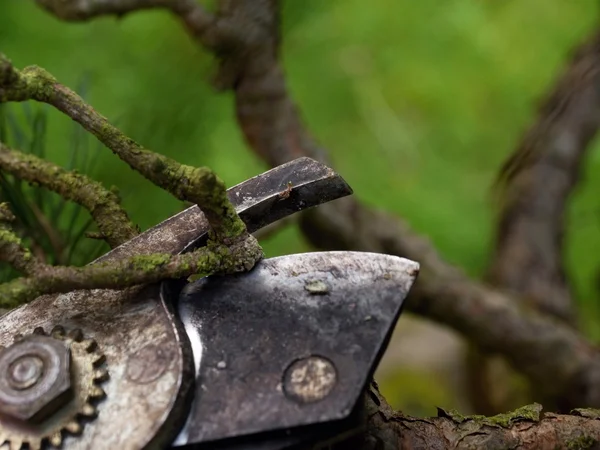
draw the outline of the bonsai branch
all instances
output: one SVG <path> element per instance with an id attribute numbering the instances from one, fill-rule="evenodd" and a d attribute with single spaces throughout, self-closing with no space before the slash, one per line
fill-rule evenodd
<path id="1" fill-rule="evenodd" d="M 6 203 L 0 203 L 0 261 L 5 262 L 11 265 L 17 270 L 24 273 L 32 273 L 35 268 L 36 262 L 31 252 L 23 246 L 21 239 L 14 233 L 10 227 L 10 223 L 16 219 Z M 0 308 L 2 303 L 0 300 Z"/>
<path id="2" fill-rule="evenodd" d="M 364 398 L 364 405 L 366 426 L 364 432 L 352 439 L 333 446 L 333 450 L 340 450 L 348 448 L 365 449 L 400 450 L 447 448 L 470 450 L 489 449 L 538 449 L 542 448 L 555 449 L 596 449 L 600 441 L 600 411 L 592 409 L 577 409 L 568 414 L 544 413 L 540 404 L 528 405 L 511 412 L 490 417 L 478 416 L 464 416 L 452 411 L 438 410 L 438 417 L 426 418 L 409 417 L 392 410 L 378 391 L 377 385 L 373 383 Z"/>
<path id="3" fill-rule="evenodd" d="M 181 278 L 196 274 L 232 273 L 250 270 L 262 256 L 262 252 L 253 239 L 240 240 L 233 244 L 227 245 L 210 241 L 207 246 L 189 253 L 178 255 L 160 254 L 146 254 L 92 264 L 82 267 L 51 266 L 34 259 L 15 234 L 11 232 L 6 221 L 12 217 L 5 204 L 0 209 L 0 227 L 0 260 L 10 263 L 17 269 L 24 272 L 29 276 L 16 279 L 0 285 L 0 308 L 12 308 L 41 295 L 55 293 L 64 293 L 81 289 L 120 289 L 137 285 L 158 282 L 165 279 Z"/>
<path id="4" fill-rule="evenodd" d="M 35 0 L 41 7 L 62 20 L 76 22 L 89 20 L 101 16 L 112 16 L 121 17 L 132 12 L 160 8 L 169 11 L 179 18 L 190 33 L 205 46 L 215 51 L 219 51 L 224 48 L 243 48 L 243 44 L 252 41 L 259 44 L 263 39 L 261 27 L 249 26 L 247 19 L 243 14 L 237 14 L 239 9 L 239 2 L 217 2 L 217 14 L 210 13 L 196 0 Z M 270 0 L 253 0 L 252 4 L 258 4 L 257 12 L 264 11 L 266 5 Z M 244 12 L 252 14 L 252 9 Z"/>
<path id="5" fill-rule="evenodd" d="M 125 135 L 105 118 L 88 105 L 72 90 L 58 83 L 56 79 L 42 68 L 35 66 L 27 67 L 21 71 L 17 70 L 5 56 L 0 55 L 0 102 L 34 100 L 50 104 L 80 124 L 130 166 L 158 186 L 166 190 L 180 200 L 194 202 L 204 212 L 211 226 L 211 237 L 220 242 L 229 243 L 239 238 L 246 239 L 248 235 L 245 225 L 226 196 L 225 184 L 210 169 L 203 167 L 197 168 L 181 164 L 165 156 L 149 151 Z"/>
<path id="6" fill-rule="evenodd" d="M 99 183 L 83 175 L 74 172 L 70 172 L 56 165 L 30 154 L 25 154 L 10 148 L 0 142 L 0 169 L 11 174 L 19 179 L 38 184 L 60 195 L 64 198 L 79 204 L 88 210 L 96 223 L 104 240 L 113 248 L 134 237 L 138 234 L 138 229 L 130 220 L 125 210 L 120 206 L 117 194 L 106 189 Z"/>
<path id="7" fill-rule="evenodd" d="M 264 255 L 255 238 L 250 235 L 227 196 L 225 184 L 210 169 L 203 167 L 197 168 L 184 165 L 162 155 L 149 151 L 125 135 L 80 98 L 75 92 L 57 82 L 55 78 L 43 69 L 35 66 L 18 71 L 5 56 L 0 54 L 0 102 L 34 100 L 52 105 L 79 123 L 135 170 L 179 199 L 197 204 L 206 217 L 210 226 L 208 247 L 185 255 L 174 256 L 162 254 L 136 256 L 110 263 L 98 263 L 81 268 L 65 267 L 52 267 L 39 262 L 32 267 L 30 254 L 14 234 L 3 227 L 2 241 L 4 260 L 29 276 L 0 285 L 0 306 L 12 307 L 43 294 L 66 292 L 78 289 L 107 288 L 115 289 L 195 274 L 249 270 Z M 118 244 L 135 235 L 136 230 L 118 204 L 118 198 L 98 184 L 29 155 L 24 155 L 0 145 L 0 167 L 20 178 L 43 185 L 65 197 L 80 203 L 89 209 L 97 223 L 103 236 Z"/>

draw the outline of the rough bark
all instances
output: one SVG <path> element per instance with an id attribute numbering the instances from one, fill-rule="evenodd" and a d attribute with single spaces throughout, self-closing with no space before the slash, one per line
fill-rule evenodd
<path id="1" fill-rule="evenodd" d="M 474 450 L 485 449 L 492 450 L 519 449 L 554 450 L 595 449 L 600 448 L 600 423 L 598 410 L 577 410 L 568 415 L 543 413 L 540 405 L 535 404 L 520 408 L 512 412 L 491 417 L 475 416 L 463 416 L 452 411 L 438 410 L 438 418 L 418 418 L 408 417 L 392 410 L 379 393 L 374 383 L 364 399 L 367 423 L 366 432 L 332 447 L 336 449 L 403 450 L 436 450 L 449 449 Z"/>

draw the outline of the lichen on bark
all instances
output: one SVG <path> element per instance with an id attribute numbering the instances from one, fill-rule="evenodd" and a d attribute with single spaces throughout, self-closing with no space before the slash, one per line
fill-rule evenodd
<path id="1" fill-rule="evenodd" d="M 120 205 L 120 200 L 117 194 L 105 188 L 99 183 L 84 175 L 74 172 L 70 172 L 56 165 L 30 154 L 26 154 L 12 149 L 0 142 L 0 169 L 14 176 L 19 179 L 38 184 L 58 194 L 63 198 L 77 203 L 86 208 L 94 219 L 104 239 L 113 248 L 134 237 L 138 234 L 138 229 L 131 221 L 127 213 Z"/>
<path id="2" fill-rule="evenodd" d="M 0 308 L 11 308 L 44 294 L 69 292 L 73 290 L 101 288 L 119 289 L 137 285 L 156 282 L 171 278 L 183 278 L 195 274 L 203 275 L 249 271 L 263 256 L 261 247 L 251 238 L 239 241 L 230 246 L 209 242 L 208 246 L 181 255 L 155 254 L 137 255 L 109 262 L 92 264 L 82 267 L 48 266 L 39 262 L 35 274 L 29 277 L 19 278 L 0 285 Z"/>
<path id="3" fill-rule="evenodd" d="M 15 218 L 9 208 L 7 203 L 0 203 L 0 261 L 6 262 L 11 265 L 17 270 L 25 273 L 32 272 L 34 260 L 31 251 L 24 246 L 22 240 L 11 229 L 10 224 Z"/>
<path id="4" fill-rule="evenodd" d="M 485 426 L 498 426 L 504 428 L 510 428 L 514 423 L 523 421 L 538 422 L 540 419 L 540 414 L 543 407 L 539 404 L 535 403 L 531 405 L 527 405 L 510 412 L 488 417 L 481 415 L 463 415 L 454 410 L 446 411 L 438 407 L 438 417 L 445 417 L 453 420 L 455 423 L 460 424 L 467 422 L 472 422 L 478 425 Z"/>
<path id="5" fill-rule="evenodd" d="M 191 167 L 144 148 L 119 130 L 70 89 L 60 84 L 50 73 L 35 65 L 18 71 L 5 56 L 0 53 L 0 102 L 33 100 L 50 104 L 80 124 L 135 170 L 179 199 L 197 204 L 205 215 L 210 225 L 208 246 L 184 255 L 157 254 L 133 256 L 116 262 L 91 264 L 85 267 L 51 267 L 40 261 L 35 261 L 35 274 L 30 269 L 34 260 L 15 235 L 7 228 L 0 228 L 0 250 L 7 255 L 2 259 L 29 275 L 0 285 L 0 307 L 13 307 L 43 294 L 66 292 L 77 289 L 108 288 L 116 289 L 195 274 L 228 273 L 250 270 L 263 256 L 262 250 L 255 238 L 251 236 L 228 198 L 225 184 L 213 171 L 205 167 Z M 84 176 L 69 172 L 55 165 L 11 149 L 0 143 L 0 168 L 21 179 L 40 184 L 65 198 L 79 203 L 88 209 L 98 225 L 102 237 L 115 246 L 135 236 L 138 231 L 119 204 L 117 195 Z"/>
<path id="6" fill-rule="evenodd" d="M 220 242 L 230 243 L 240 238 L 247 238 L 246 227 L 227 198 L 225 184 L 213 171 L 206 167 L 193 167 L 181 164 L 174 160 L 165 156 L 148 150 L 123 133 L 108 121 L 108 119 L 97 112 L 72 90 L 60 84 L 53 76 L 43 69 L 36 66 L 27 67 L 19 72 L 6 57 L 0 54 L 0 101 L 18 101 L 33 100 L 50 104 L 80 124 L 131 167 L 158 186 L 166 190 L 180 200 L 196 203 L 205 214 L 211 226 L 212 236 Z"/>

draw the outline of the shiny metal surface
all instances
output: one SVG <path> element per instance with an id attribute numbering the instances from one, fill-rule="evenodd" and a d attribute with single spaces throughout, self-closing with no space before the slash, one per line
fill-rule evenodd
<path id="1" fill-rule="evenodd" d="M 211 276 L 187 285 L 181 293 L 178 311 L 193 346 L 196 368 L 195 400 L 186 425 L 173 444 L 179 446 L 204 443 L 208 448 L 217 448 L 220 440 L 246 436 L 246 446 L 255 435 L 345 419 L 350 415 L 384 351 L 405 299 L 418 273 L 419 264 L 396 256 L 358 252 L 324 252 L 290 255 L 261 261 L 251 272 L 223 277 Z M 267 436 L 256 448 L 269 444 Z"/>

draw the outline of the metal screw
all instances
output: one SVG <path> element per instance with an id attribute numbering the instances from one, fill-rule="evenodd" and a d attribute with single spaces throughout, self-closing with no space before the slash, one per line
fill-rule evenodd
<path id="1" fill-rule="evenodd" d="M 312 356 L 297 360 L 290 364 L 284 373 L 283 384 L 283 388 L 285 395 L 294 400 L 304 403 L 311 403 L 321 400 L 330 394 L 337 381 L 337 373 L 335 367 L 332 362 L 325 358 L 318 356 Z"/>
<path id="2" fill-rule="evenodd" d="M 8 370 L 8 381 L 11 387 L 16 390 L 23 390 L 29 388 L 38 382 L 41 378 L 43 374 L 44 364 L 42 359 L 35 355 L 26 354 L 19 357 L 12 362 Z"/>
<path id="3" fill-rule="evenodd" d="M 45 418 L 69 400 L 72 394 L 70 379 L 70 351 L 62 341 L 46 336 L 32 335 L 15 343 L 0 353 L 0 414 L 15 419 L 32 422 L 36 422 Z"/>

